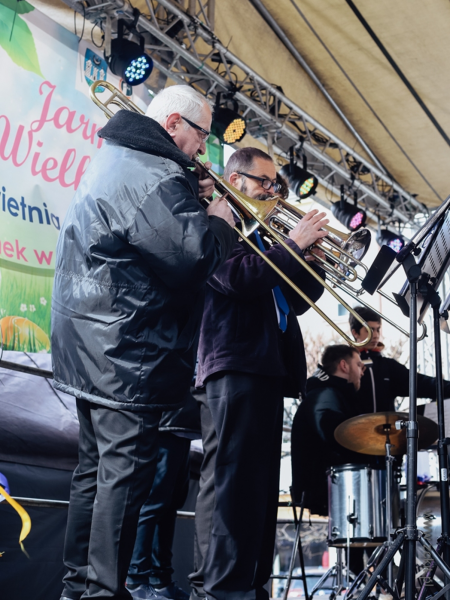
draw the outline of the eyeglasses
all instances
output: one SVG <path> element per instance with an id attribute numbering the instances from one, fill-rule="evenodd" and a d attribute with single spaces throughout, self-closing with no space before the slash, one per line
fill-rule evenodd
<path id="1" fill-rule="evenodd" d="M 182 116 L 180 117 L 190 126 L 195 129 L 201 133 L 200 137 L 203 142 L 207 142 L 206 141 L 209 137 L 211 132 L 206 130 L 195 123 L 186 118 Z"/>
<path id="2" fill-rule="evenodd" d="M 252 179 L 257 180 L 260 182 L 262 188 L 268 191 L 272 188 L 275 193 L 279 192 L 281 189 L 281 184 L 268 179 L 256 176 L 243 172 L 237 172 L 238 174 Z"/>

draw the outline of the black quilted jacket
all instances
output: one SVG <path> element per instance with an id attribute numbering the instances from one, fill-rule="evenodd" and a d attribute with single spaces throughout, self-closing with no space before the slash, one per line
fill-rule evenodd
<path id="1" fill-rule="evenodd" d="M 236 241 L 234 232 L 223 219 L 208 216 L 198 201 L 197 179 L 188 168 L 193 165 L 188 156 L 179 150 L 165 130 L 150 118 L 121 110 L 99 133 L 106 140 L 87 170 L 68 211 L 57 245 L 56 269 L 52 303 L 52 350 L 55 388 L 108 407 L 138 411 L 179 407 L 188 393 L 194 369 L 206 281 L 229 255 Z"/>

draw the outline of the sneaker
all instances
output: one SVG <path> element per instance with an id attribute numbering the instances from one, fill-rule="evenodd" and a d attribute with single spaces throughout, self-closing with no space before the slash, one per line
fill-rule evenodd
<path id="1" fill-rule="evenodd" d="M 161 595 L 156 591 L 154 587 L 149 584 L 142 584 L 131 589 L 129 585 L 127 588 L 131 595 L 133 599 L 138 600 L 166 600 L 167 597 Z"/>
<path id="2" fill-rule="evenodd" d="M 167 599 L 176 600 L 189 600 L 189 594 L 179 587 L 172 581 L 168 586 L 161 588 L 155 588 L 156 593 L 163 597 Z"/>

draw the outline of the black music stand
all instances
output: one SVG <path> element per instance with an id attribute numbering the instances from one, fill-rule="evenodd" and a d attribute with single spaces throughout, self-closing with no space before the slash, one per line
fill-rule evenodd
<path id="1" fill-rule="evenodd" d="M 410 369 L 409 374 L 410 400 L 408 421 L 399 421 L 396 426 L 406 429 L 407 447 L 407 491 L 405 527 L 395 533 L 392 541 L 387 544 L 385 553 L 357 600 L 366 600 L 377 583 L 382 582 L 383 588 L 388 590 L 396 600 L 400 597 L 404 579 L 406 600 L 415 600 L 416 550 L 416 541 L 420 543 L 444 573 L 450 582 L 450 568 L 419 530 L 416 524 L 418 427 L 417 418 L 417 323 L 422 321 L 430 302 L 437 302 L 429 295 L 429 288 L 425 292 L 425 285 L 429 286 L 434 292 L 444 276 L 450 257 L 450 235 L 442 234 L 442 230 L 450 229 L 450 197 L 427 222 L 404 249 L 397 256 L 398 265 L 392 268 L 379 287 L 383 285 L 397 269 L 402 264 L 408 281 L 399 294 L 395 296 L 404 314 L 410 318 Z M 382 576 L 397 552 L 403 546 L 402 561 L 394 590 Z M 435 243 L 442 243 L 442 237 L 449 248 L 442 257 L 442 264 L 434 265 Z M 443 396 L 442 367 L 440 362 L 440 391 Z M 432 270 L 422 278 L 422 267 Z M 437 594 L 441 597 L 447 590 L 447 586 Z M 445 426 L 442 418 L 439 432 Z M 419 297 L 422 302 L 419 312 L 418 307 Z M 414 258 L 420 255 L 419 265 Z M 448 512 L 448 486 L 447 488 L 447 514 Z M 441 406 L 443 418 L 443 397 Z"/>

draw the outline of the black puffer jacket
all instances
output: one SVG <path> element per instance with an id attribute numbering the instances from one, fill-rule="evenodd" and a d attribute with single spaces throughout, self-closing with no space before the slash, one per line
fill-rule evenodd
<path id="1" fill-rule="evenodd" d="M 174 143 L 171 137 L 153 119 L 122 110 L 101 130 L 100 136 L 107 140 L 90 165 L 71 204 L 58 240 L 52 307 L 52 350 L 55 387 L 78 397 L 114 408 L 140 411 L 181 406 L 193 376 L 204 295 L 204 284 L 229 255 L 236 241 L 234 232 L 222 219 L 208 216 L 198 201 L 197 178 L 188 170 L 194 164 Z"/>
<path id="2" fill-rule="evenodd" d="M 360 414 L 356 401 L 354 386 L 341 377 L 327 375 L 321 367 L 307 381 L 306 397 L 301 403 L 294 417 L 291 436 L 292 479 L 295 502 L 301 501 L 302 491 L 306 492 L 306 507 L 314 513 L 327 515 L 327 480 L 326 471 L 330 466 L 348 463 L 367 464 L 372 457 L 347 450 L 334 439 L 334 432 L 338 425 L 350 418 Z"/>

